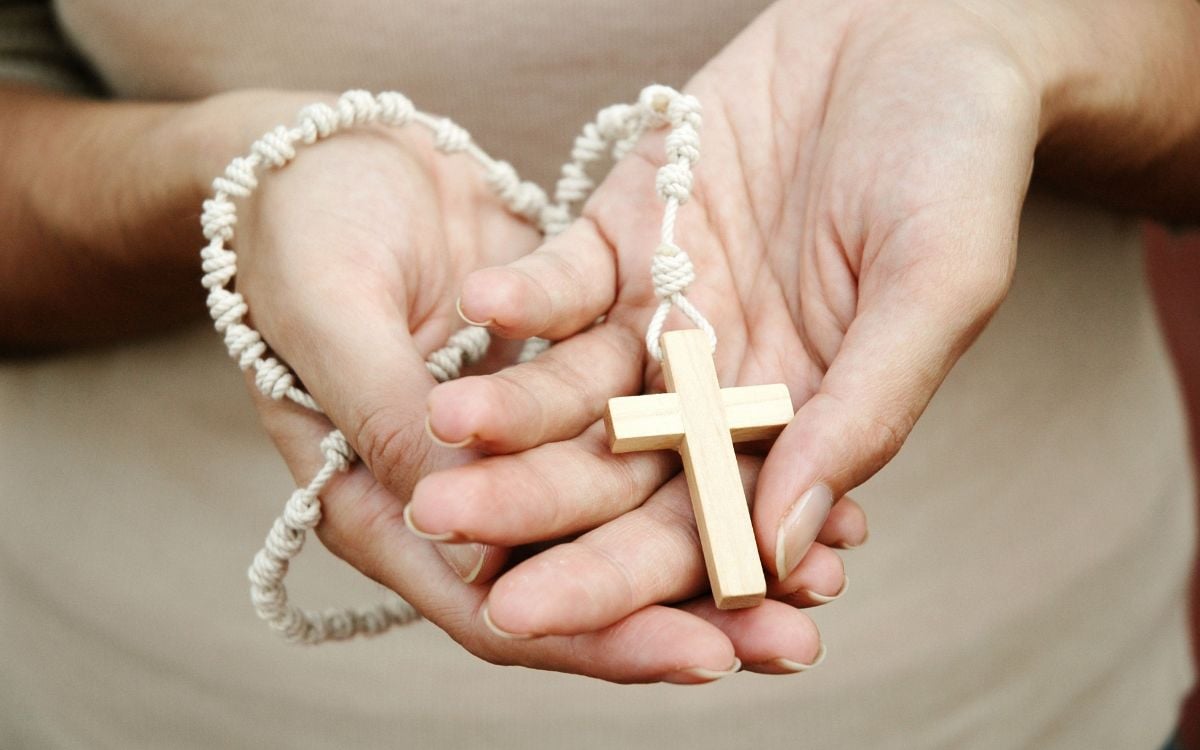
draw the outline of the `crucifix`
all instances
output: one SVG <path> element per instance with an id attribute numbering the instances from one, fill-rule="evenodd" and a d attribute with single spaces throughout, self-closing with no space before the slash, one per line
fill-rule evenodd
<path id="1" fill-rule="evenodd" d="M 733 447 L 734 443 L 776 438 L 794 415 L 786 384 L 762 385 L 723 388 L 719 385 L 708 339 L 701 330 L 690 329 L 665 332 L 660 339 L 668 393 L 611 398 L 604 420 L 614 454 L 645 450 L 674 449 L 681 453 L 714 600 L 719 609 L 735 609 L 756 606 L 765 596 L 766 584 Z"/>

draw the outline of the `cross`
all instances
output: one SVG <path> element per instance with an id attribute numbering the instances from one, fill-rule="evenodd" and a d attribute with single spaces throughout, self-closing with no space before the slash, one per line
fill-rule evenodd
<path id="1" fill-rule="evenodd" d="M 676 448 L 682 457 L 714 600 L 718 609 L 735 609 L 756 606 L 765 597 L 766 584 L 733 447 L 733 443 L 775 438 L 795 415 L 786 384 L 720 388 L 708 340 L 702 331 L 691 329 L 666 332 L 660 338 L 668 393 L 611 398 L 604 419 L 613 453 Z"/>

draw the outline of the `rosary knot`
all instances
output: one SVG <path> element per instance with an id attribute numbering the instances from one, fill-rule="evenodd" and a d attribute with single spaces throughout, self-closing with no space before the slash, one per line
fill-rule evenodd
<path id="1" fill-rule="evenodd" d="M 684 292 L 695 279 L 695 272 L 693 262 L 685 251 L 674 245 L 662 244 L 656 251 L 652 264 L 652 276 L 656 294 L 661 298 L 665 299 Z"/>
<path id="2" fill-rule="evenodd" d="M 664 200 L 675 199 L 682 205 L 689 199 L 691 191 L 693 176 L 691 170 L 686 164 L 676 163 L 668 163 L 659 168 L 656 178 L 656 187 L 659 194 Z"/>
<path id="3" fill-rule="evenodd" d="M 437 124 L 434 136 L 435 147 L 444 153 L 452 153 L 462 151 L 468 148 L 471 142 L 471 137 L 467 131 L 449 119 L 443 119 Z"/>
<path id="4" fill-rule="evenodd" d="M 327 462 L 331 464 L 338 471 L 343 471 L 347 468 L 354 457 L 354 453 L 348 442 L 341 431 L 335 430 L 323 438 L 320 445 L 321 451 Z"/>

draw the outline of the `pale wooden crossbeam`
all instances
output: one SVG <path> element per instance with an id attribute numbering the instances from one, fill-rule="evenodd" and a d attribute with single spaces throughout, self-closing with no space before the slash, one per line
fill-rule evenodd
<path id="1" fill-rule="evenodd" d="M 612 398 L 604 419 L 614 453 L 646 450 L 677 449 L 682 457 L 714 599 L 719 609 L 735 609 L 758 605 L 765 595 L 766 585 L 733 446 L 737 442 L 771 439 L 778 435 L 794 415 L 786 384 L 720 388 L 707 337 L 702 331 L 691 329 L 664 333 L 660 341 L 668 393 Z"/>

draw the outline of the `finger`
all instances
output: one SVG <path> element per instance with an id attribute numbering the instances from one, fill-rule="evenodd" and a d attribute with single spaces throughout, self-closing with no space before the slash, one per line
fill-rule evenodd
<path id="1" fill-rule="evenodd" d="M 606 323 L 559 343 L 535 359 L 489 375 L 464 378 L 436 386 L 428 396 L 429 428 L 438 441 L 459 445 L 467 444 L 489 453 L 508 453 L 574 437 L 601 418 L 608 398 L 635 393 L 641 385 L 643 348 L 640 338 L 624 326 Z"/>
<path id="2" fill-rule="evenodd" d="M 508 338 L 524 338 L 538 336 L 555 340 L 564 338 L 590 325 L 610 307 L 616 295 L 616 267 L 615 252 L 593 222 L 582 217 L 560 235 L 550 240 L 535 252 L 520 258 L 507 265 L 475 271 L 464 279 L 459 305 L 460 312 L 468 322 L 489 327 L 499 335 Z"/>
<path id="3" fill-rule="evenodd" d="M 396 500 L 377 485 L 363 494 L 348 482 L 326 498 L 327 520 L 323 525 L 322 537 L 333 550 L 376 580 L 397 591 L 472 652 L 492 662 L 583 674 L 615 682 L 634 683 L 664 681 L 688 684 L 711 681 L 728 673 L 734 661 L 733 646 L 719 629 L 692 615 L 665 607 L 645 607 L 609 627 L 571 636 L 560 636 L 531 640 L 516 639 L 490 625 L 483 601 L 486 586 L 464 584 L 434 556 L 433 546 L 408 532 L 399 516 Z M 360 481 L 370 482 L 364 470 Z"/>
<path id="4" fill-rule="evenodd" d="M 489 626 L 489 644 L 481 649 L 483 657 L 496 663 L 519 663 L 526 666 L 583 674 L 619 683 L 668 682 L 678 684 L 700 684 L 711 682 L 739 671 L 740 666 L 729 639 L 719 628 L 688 612 L 666 606 L 648 606 L 609 626 L 592 632 L 569 636 L 550 636 L 528 640 L 513 640 L 512 636 Z"/>
<path id="5" fill-rule="evenodd" d="M 772 448 L 763 469 L 753 514 L 761 553 L 777 576 L 787 576 L 826 521 L 833 500 L 868 479 L 897 453 L 937 387 L 998 304 L 1008 281 L 1004 273 L 973 270 L 983 280 L 941 279 L 949 271 L 939 268 L 909 268 L 884 290 L 865 290 L 857 313 L 816 394 L 803 405 Z M 912 288 L 913 277 L 929 288 L 923 293 Z"/>
<path id="6" fill-rule="evenodd" d="M 815 540 L 819 543 L 840 549 L 853 549 L 864 544 L 868 537 L 868 521 L 864 510 L 859 504 L 848 496 L 844 496 L 834 503 L 830 512 Z"/>
<path id="7" fill-rule="evenodd" d="M 546 444 L 518 454 L 492 457 L 428 475 L 415 487 L 406 517 L 415 532 L 433 540 L 475 541 L 509 546 L 553 539 L 597 526 L 638 506 L 678 469 L 678 459 L 673 452 L 659 451 L 615 455 L 610 452 L 603 426 L 598 423 L 575 440 Z"/>
<path id="8" fill-rule="evenodd" d="M 683 514 L 689 510 L 676 500 L 687 491 L 686 484 L 678 477 L 642 506 L 568 543 L 557 545 L 517 565 L 497 580 L 488 599 L 494 623 L 508 632 L 531 634 L 570 634 L 586 632 L 611 625 L 629 614 L 653 603 L 683 600 L 704 592 L 707 582 L 696 528 Z M 672 502 L 651 502 L 664 497 L 672 498 Z"/>
<path id="9" fill-rule="evenodd" d="M 376 484 L 363 491 L 361 485 L 372 483 L 364 470 L 334 490 L 325 501 L 329 520 L 323 524 L 322 537 L 333 550 L 376 580 L 398 592 L 471 651 L 492 662 L 583 674 L 615 682 L 634 683 L 664 681 L 686 683 L 707 682 L 722 676 L 734 661 L 733 647 L 719 629 L 692 615 L 665 607 L 651 607 L 635 612 L 612 626 L 583 634 L 531 640 L 517 640 L 490 625 L 481 599 L 487 587 L 464 585 L 436 556 L 431 545 L 408 532 L 399 517 L 397 500 Z"/>
<path id="10" fill-rule="evenodd" d="M 848 588 L 843 559 L 832 549 L 818 542 L 813 544 L 794 571 L 785 580 L 772 579 L 768 581 L 768 596 L 796 607 L 815 607 L 840 599 Z"/>
<path id="11" fill-rule="evenodd" d="M 322 438 L 334 428 L 327 419 L 289 402 L 277 402 L 263 395 L 254 387 L 254 374 L 247 373 L 246 378 L 254 404 L 269 435 L 277 446 L 298 486 L 303 485 L 323 467 L 324 459 L 318 447 Z M 499 546 L 470 543 L 466 544 L 437 544 L 436 548 L 443 559 L 465 583 L 485 582 L 491 579 L 503 569 L 509 555 L 509 549 Z"/>
<path id="12" fill-rule="evenodd" d="M 474 543 L 434 543 L 437 550 L 442 558 L 465 584 L 487 583 L 502 571 L 509 557 L 509 548 Z"/>
<path id="13" fill-rule="evenodd" d="M 482 608 L 488 588 L 478 582 L 470 586 L 438 558 L 435 547 L 451 548 L 459 545 L 435 545 L 410 533 L 402 521 L 402 502 L 377 483 L 365 467 L 358 463 L 346 473 L 334 476 L 322 494 L 322 520 L 316 531 L 330 550 L 373 579 L 401 595 L 476 655 L 498 664 L 513 664 L 581 674 L 624 683 L 665 681 L 688 684 L 712 681 L 730 672 L 734 658 L 733 647 L 721 630 L 690 614 L 667 607 L 646 607 L 608 628 L 586 634 L 520 641 L 504 637 L 489 627 Z M 294 449 L 284 455 L 299 481 L 307 481 L 323 464 L 319 451 L 310 448 L 328 431 L 328 423 L 316 414 L 260 398 L 272 413 L 271 426 L 291 437 L 282 442 Z"/>
<path id="14" fill-rule="evenodd" d="M 612 624 L 630 612 L 657 602 L 679 601 L 700 595 L 709 585 L 686 480 L 679 475 L 653 495 L 645 504 L 574 540 L 551 548 L 517 565 L 497 580 L 488 599 L 495 624 L 509 632 L 529 634 L 564 634 L 584 632 Z M 833 599 L 843 587 L 844 576 L 838 556 L 823 545 L 812 552 L 815 564 L 811 573 L 804 566 L 778 590 L 789 596 L 800 590 Z M 759 462 L 754 458 L 740 457 L 745 476 L 752 478 Z"/>
<path id="15" fill-rule="evenodd" d="M 681 608 L 715 625 L 729 638 L 744 669 L 765 674 L 785 674 L 801 672 L 815 667 L 824 659 L 825 651 L 818 629 L 807 615 L 784 603 L 768 600 L 756 607 L 737 610 L 719 610 L 708 597 L 684 604 Z"/>

